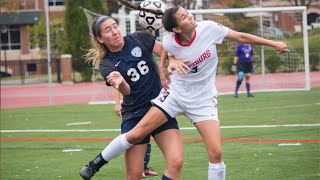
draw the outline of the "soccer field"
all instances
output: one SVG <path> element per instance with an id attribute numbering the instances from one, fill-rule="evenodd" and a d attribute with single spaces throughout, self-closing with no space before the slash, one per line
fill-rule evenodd
<path id="1" fill-rule="evenodd" d="M 255 93 L 255 98 L 248 98 L 241 94 L 239 98 L 227 95 L 219 97 L 219 116 L 222 128 L 224 159 L 227 166 L 227 180 L 241 180 L 252 179 L 256 180 L 283 179 L 320 179 L 320 88 L 309 91 L 289 92 Z M 114 115 L 114 105 L 67 105 L 47 107 L 1 110 L 1 180 L 16 179 L 80 179 L 78 173 L 80 169 L 109 143 L 111 139 L 119 135 L 120 118 Z M 186 118 L 179 115 L 178 119 L 185 141 L 184 145 L 185 150 L 182 180 L 207 179 L 207 171 L 208 161 L 204 145 L 198 133 Z M 124 179 L 124 158 L 120 156 L 101 169 L 93 179 L 116 180 Z M 164 169 L 164 159 L 157 145 L 153 141 L 150 166 L 160 174 Z M 146 179 L 161 179 L 161 175 L 158 177 L 149 177 Z"/>

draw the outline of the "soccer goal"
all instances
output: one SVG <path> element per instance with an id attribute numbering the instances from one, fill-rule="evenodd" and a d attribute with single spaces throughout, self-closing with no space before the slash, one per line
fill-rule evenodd
<path id="1" fill-rule="evenodd" d="M 276 51 L 269 47 L 254 45 L 254 57 L 255 61 L 254 68 L 254 72 L 251 76 L 252 92 L 281 91 L 310 90 L 309 56 L 308 49 L 308 43 L 307 20 L 306 7 L 302 6 L 300 7 L 280 7 L 258 8 L 211 9 L 189 10 L 194 16 L 197 21 L 210 20 L 217 22 L 237 31 L 246 32 L 260 36 L 269 39 L 283 41 L 288 44 L 290 51 L 289 53 L 278 55 Z M 220 94 L 229 94 L 233 93 L 235 84 L 237 77 L 230 70 L 233 60 L 233 56 L 237 43 L 229 40 L 225 40 L 222 44 L 217 46 L 218 50 L 219 63 L 216 86 Z M 141 27 L 137 22 L 138 11 L 130 11 L 126 19 L 126 31 L 131 33 L 141 29 Z M 160 41 L 167 32 L 162 27 L 158 33 Z M 239 90 L 245 92 L 244 84 Z"/>

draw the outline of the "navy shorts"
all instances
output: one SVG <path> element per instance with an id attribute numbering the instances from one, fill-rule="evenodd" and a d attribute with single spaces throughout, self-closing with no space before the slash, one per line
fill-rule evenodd
<path id="1" fill-rule="evenodd" d="M 167 116 L 168 120 L 168 121 L 153 131 L 141 141 L 138 143 L 136 144 L 146 144 L 150 142 L 150 135 L 154 136 L 166 130 L 171 129 L 179 129 L 178 124 L 178 123 L 175 118 L 172 118 Z M 139 122 L 143 117 L 137 117 L 128 120 L 122 121 L 121 128 L 121 132 L 122 134 L 127 132 L 134 128 Z"/>
<path id="2" fill-rule="evenodd" d="M 248 73 L 252 73 L 253 68 L 252 67 L 252 62 L 250 61 L 248 62 L 240 62 L 237 64 L 238 72 L 242 71 L 243 72 L 246 74 Z"/>

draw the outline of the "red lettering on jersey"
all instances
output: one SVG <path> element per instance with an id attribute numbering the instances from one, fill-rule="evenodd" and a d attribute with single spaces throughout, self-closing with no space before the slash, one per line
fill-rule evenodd
<path id="1" fill-rule="evenodd" d="M 200 63 L 208 59 L 211 55 L 210 50 L 206 50 L 203 54 L 201 54 L 199 58 L 195 61 L 193 63 L 189 64 L 189 68 L 193 68 L 195 67 Z"/>

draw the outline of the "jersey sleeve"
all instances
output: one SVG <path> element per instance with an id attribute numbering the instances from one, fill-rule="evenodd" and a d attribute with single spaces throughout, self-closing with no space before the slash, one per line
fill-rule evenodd
<path id="1" fill-rule="evenodd" d="M 140 31 L 138 31 L 133 33 L 132 32 L 132 37 L 138 42 L 140 47 L 145 47 L 147 51 L 151 51 L 151 53 L 153 49 L 155 44 L 156 39 L 157 38 L 149 33 Z"/>
<path id="2" fill-rule="evenodd" d="M 169 53 L 170 45 L 171 41 L 170 43 L 170 38 L 172 38 L 172 34 L 168 34 L 170 35 L 166 35 L 163 39 L 162 42 L 162 46 L 164 50 L 168 53 L 168 56 L 172 56 L 173 55 Z"/>
<path id="3" fill-rule="evenodd" d="M 114 71 L 117 71 L 114 66 L 109 59 L 104 59 L 100 62 L 99 67 L 99 71 L 101 75 L 105 81 L 107 86 L 111 86 L 107 81 L 107 75 L 108 77 L 110 73 Z"/>
<path id="4" fill-rule="evenodd" d="M 227 35 L 229 30 L 229 28 L 219 23 L 212 21 L 203 21 L 210 29 L 210 30 L 212 34 L 211 38 L 212 37 L 215 44 L 221 44 L 223 40 Z"/>

